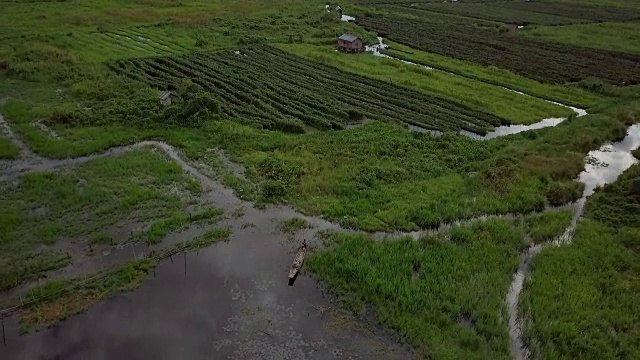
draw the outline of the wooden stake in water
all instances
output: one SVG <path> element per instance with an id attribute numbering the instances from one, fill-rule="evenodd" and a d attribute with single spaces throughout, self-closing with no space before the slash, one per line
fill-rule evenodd
<path id="1" fill-rule="evenodd" d="M 183 252 L 184 256 L 184 266 L 185 278 L 187 275 L 187 261 L 186 252 L 187 251 Z"/>
<path id="2" fill-rule="evenodd" d="M 6 343 L 5 329 L 4 322 L 4 313 L 2 316 L 2 328 L 3 338 L 3 342 L 5 347 L 7 346 Z"/>

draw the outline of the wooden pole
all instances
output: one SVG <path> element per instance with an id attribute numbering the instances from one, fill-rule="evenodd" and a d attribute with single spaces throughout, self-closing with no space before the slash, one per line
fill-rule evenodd
<path id="1" fill-rule="evenodd" d="M 5 347 L 7 346 L 6 343 L 5 329 L 4 322 L 4 313 L 2 316 L 2 328 L 3 338 L 3 342 Z"/>

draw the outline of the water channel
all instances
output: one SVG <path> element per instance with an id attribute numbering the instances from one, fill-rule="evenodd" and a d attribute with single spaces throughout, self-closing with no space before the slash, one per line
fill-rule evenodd
<path id="1" fill-rule="evenodd" d="M 346 230 L 323 219 L 303 216 L 289 207 L 273 206 L 263 210 L 254 209 L 253 204 L 238 199 L 232 192 L 183 159 L 178 150 L 163 142 L 147 141 L 128 146 L 111 149 L 101 154 L 62 160 L 44 159 L 33 154 L 11 131 L 0 114 L 0 126 L 22 149 L 22 159 L 1 164 L 1 180 L 15 181 L 23 172 L 54 170 L 62 166 L 75 165 L 97 158 L 116 155 L 144 146 L 154 146 L 165 152 L 187 172 L 203 183 L 209 202 L 223 208 L 227 213 L 239 208 L 244 208 L 242 217 L 224 220 L 221 226 L 230 226 L 233 232 L 231 241 L 161 262 L 152 276 L 134 291 L 100 303 L 52 328 L 20 337 L 17 316 L 5 319 L 7 347 L 0 347 L 0 357 L 10 359 L 57 358 L 264 358 L 330 359 L 354 357 L 372 359 L 408 359 L 411 355 L 410 350 L 396 344 L 383 330 L 373 326 L 362 327 L 361 320 L 343 312 L 313 279 L 302 275 L 293 287 L 287 286 L 286 275 L 296 246 L 302 238 L 313 240 L 316 230 Z M 586 165 L 578 180 L 586 184 L 583 196 L 575 205 L 575 215 L 571 225 L 557 241 L 531 247 L 523 257 L 506 298 L 510 312 L 508 322 L 514 356 L 519 359 L 528 358 L 528 351 L 522 340 L 521 322 L 518 313 L 518 300 L 533 256 L 545 248 L 569 243 L 587 197 L 599 186 L 615 181 L 619 175 L 637 161 L 629 152 L 640 145 L 640 125 L 632 125 L 625 139 L 591 152 L 588 157 L 599 160 Z M 294 216 L 303 217 L 315 226 L 286 241 L 276 226 L 280 221 Z M 534 125 L 517 127 L 497 127 L 494 134 L 477 139 L 484 140 L 557 124 L 565 119 L 544 119 Z M 175 241 L 196 236 L 203 229 L 193 228 L 173 236 Z M 384 44 L 380 38 L 377 48 L 368 47 L 368 51 L 384 56 L 380 51 Z M 577 116 L 586 115 L 585 110 L 573 108 Z"/>
<path id="2" fill-rule="evenodd" d="M 480 135 L 466 130 L 460 130 L 457 134 L 469 137 L 476 140 L 488 140 L 504 136 L 511 135 L 527 131 L 556 126 L 568 118 L 546 118 L 529 125 L 510 125 L 498 126 L 493 130 L 484 135 Z M 378 37 L 378 43 L 366 46 L 365 51 L 369 52 L 375 56 L 393 59 L 409 65 L 419 66 L 431 71 L 440 71 L 455 76 L 461 76 L 456 74 L 449 72 L 432 68 L 427 66 L 402 59 L 397 58 L 384 53 L 384 50 L 388 48 L 388 45 L 384 44 L 382 37 Z M 576 107 L 544 99 L 538 99 L 573 110 L 577 117 L 587 115 L 587 111 Z M 443 133 L 438 130 L 428 129 L 409 124 L 408 127 L 409 130 L 432 134 L 437 136 Z M 522 92 L 503 87 L 500 88 L 525 96 L 532 96 Z"/>
<path id="3" fill-rule="evenodd" d="M 518 308 L 520 296 L 526 278 L 530 271 L 531 262 L 535 255 L 549 247 L 567 245 L 571 243 L 576 225 L 583 212 L 585 202 L 588 197 L 593 194 L 596 188 L 613 182 L 627 169 L 639 161 L 630 153 L 640 146 L 640 124 L 636 124 L 629 127 L 625 138 L 621 141 L 605 145 L 598 150 L 590 151 L 587 156 L 589 160 L 585 166 L 585 170 L 579 174 L 578 181 L 582 182 L 585 186 L 582 196 L 574 205 L 574 215 L 571 223 L 559 238 L 549 242 L 532 246 L 522 255 L 519 267 L 514 276 L 506 298 L 509 311 L 509 331 L 512 353 L 517 360 L 522 360 L 530 358 L 530 352 L 523 339 L 522 319 L 519 314 Z"/>

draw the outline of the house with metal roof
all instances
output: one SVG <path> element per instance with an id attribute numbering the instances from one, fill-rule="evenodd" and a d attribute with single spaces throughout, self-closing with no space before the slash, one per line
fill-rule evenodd
<path id="1" fill-rule="evenodd" d="M 340 51 L 353 53 L 354 52 L 363 52 L 364 48 L 362 39 L 354 35 L 348 34 L 344 34 L 338 38 L 338 50 Z"/>

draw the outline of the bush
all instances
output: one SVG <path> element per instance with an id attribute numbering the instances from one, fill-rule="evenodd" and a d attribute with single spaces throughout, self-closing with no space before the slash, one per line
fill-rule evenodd
<path id="1" fill-rule="evenodd" d="M 262 187 L 261 196 L 264 201 L 276 202 L 284 197 L 286 193 L 286 188 L 287 188 L 286 184 L 282 181 L 276 180 L 268 180 L 262 183 Z"/>
<path id="2" fill-rule="evenodd" d="M 550 204 L 554 206 L 558 206 L 572 202 L 580 198 L 582 194 L 584 188 L 584 184 L 579 182 L 571 181 L 566 181 L 562 182 L 550 182 L 547 187 L 546 197 Z"/>

